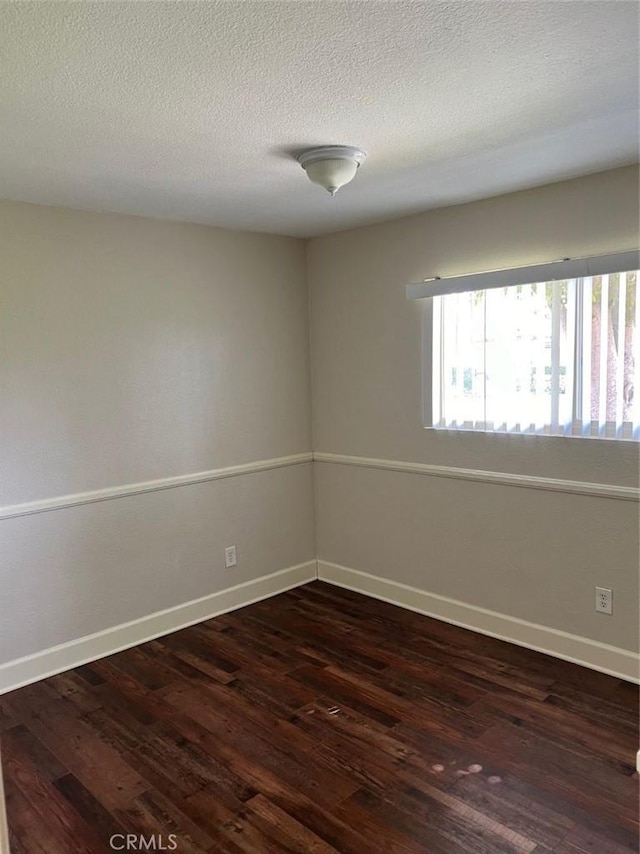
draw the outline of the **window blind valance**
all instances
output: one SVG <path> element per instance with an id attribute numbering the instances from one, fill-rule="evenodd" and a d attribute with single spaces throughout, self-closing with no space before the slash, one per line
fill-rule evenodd
<path id="1" fill-rule="evenodd" d="M 613 254 L 562 260 L 514 268 L 475 273 L 446 278 L 435 278 L 416 283 L 412 283 L 406 286 L 406 298 L 411 300 L 462 292 L 499 288 L 543 282 L 569 280 L 623 272 L 640 269 L 640 250 L 637 249 Z"/>

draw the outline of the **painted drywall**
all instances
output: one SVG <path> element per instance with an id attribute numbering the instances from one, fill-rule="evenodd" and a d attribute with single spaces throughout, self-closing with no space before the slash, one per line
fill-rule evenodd
<path id="1" fill-rule="evenodd" d="M 299 240 L 251 234 L 116 215 L 89 214 L 39 206 L 0 203 L 2 294 L 0 341 L 2 351 L 1 422 L 4 464 L 0 486 L 0 505 L 227 466 L 310 450 L 307 303 L 303 246 Z"/>
<path id="2" fill-rule="evenodd" d="M 307 254 L 311 301 L 313 443 L 315 451 L 636 487 L 639 470 L 638 445 L 633 443 L 570 438 L 466 434 L 428 431 L 422 427 L 421 303 L 405 301 L 404 284 L 422 279 L 628 249 L 639 245 L 638 168 L 624 168 L 484 201 L 444 209 L 309 241 Z M 627 649 L 637 648 L 638 606 L 638 504 L 611 499 L 555 494 L 510 486 L 490 485 L 316 462 L 316 534 L 319 559 L 379 575 L 429 591 Z M 608 618 L 594 612 L 594 584 L 614 589 L 614 615 Z"/>
<path id="3" fill-rule="evenodd" d="M 32 205 L 0 203 L 0 401 L 0 505 L 5 506 L 310 452 L 308 301 L 303 244 L 297 240 L 114 215 L 90 214 Z M 309 463 L 0 521 L 0 663 L 313 559 L 314 543 L 311 467 Z M 224 546 L 237 545 L 238 567 L 224 570 Z"/>

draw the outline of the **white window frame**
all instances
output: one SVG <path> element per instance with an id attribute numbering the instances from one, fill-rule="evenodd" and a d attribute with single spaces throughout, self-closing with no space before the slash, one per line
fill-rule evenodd
<path id="1" fill-rule="evenodd" d="M 571 383 L 573 399 L 572 406 L 574 417 L 569 430 L 561 433 L 521 430 L 494 430 L 486 426 L 452 427 L 444 423 L 434 424 L 434 415 L 439 412 L 442 392 L 442 350 L 443 316 L 434 312 L 434 300 L 425 298 L 472 290 L 485 290 L 519 284 L 542 283 L 565 279 L 574 280 L 575 311 L 570 312 L 571 323 L 577 322 L 574 339 L 576 351 L 572 364 L 577 364 L 577 354 L 592 350 L 582 336 L 585 330 L 579 320 L 590 297 L 589 290 L 592 276 L 603 276 L 607 282 L 609 274 L 640 269 L 640 251 L 634 250 L 613 255 L 567 260 L 442 279 L 438 277 L 409 285 L 406 289 L 408 300 L 424 299 L 422 318 L 422 421 L 425 429 L 453 432 L 468 432 L 516 435 L 546 435 L 559 438 L 566 437 L 630 440 L 637 441 L 626 426 L 613 433 L 606 424 L 603 430 L 589 421 L 588 431 L 582 416 L 585 404 L 585 396 L 589 383 L 584 382 L 588 371 L 581 371 Z M 640 300 L 636 300 L 636 324 L 640 323 Z M 622 322 L 624 307 L 623 302 L 620 308 Z"/>

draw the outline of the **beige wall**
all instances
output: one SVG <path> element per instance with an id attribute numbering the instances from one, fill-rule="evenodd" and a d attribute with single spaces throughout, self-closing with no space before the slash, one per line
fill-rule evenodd
<path id="1" fill-rule="evenodd" d="M 0 222 L 2 387 L 2 440 L 11 451 L 0 485 L 1 505 L 226 466 L 310 450 L 307 295 L 303 244 L 297 240 L 121 216 L 93 214 L 37 206 L 0 203 Z"/>
<path id="2" fill-rule="evenodd" d="M 436 274 L 443 276 L 634 248 L 639 241 L 638 168 L 629 167 L 475 203 L 448 208 L 309 241 L 307 254 L 311 301 L 313 443 L 315 451 L 630 486 L 638 484 L 638 445 L 633 443 L 569 438 L 446 433 L 425 430 L 422 425 L 421 330 L 422 303 L 405 301 L 404 285 Z M 389 578 L 429 591 L 628 649 L 638 646 L 638 505 L 617 500 L 555 494 L 534 490 L 316 463 L 317 544 L 318 558 Z M 615 615 L 607 618 L 594 613 L 594 584 L 614 588 Z"/>
<path id="3" fill-rule="evenodd" d="M 0 203 L 0 506 L 10 505 L 214 469 L 310 451 L 308 302 L 302 241 L 114 215 L 92 214 L 22 204 Z M 300 465 L 0 521 L 0 663 L 314 558 L 311 465 Z M 236 570 L 224 570 L 224 546 L 236 543 L 239 563 Z"/>

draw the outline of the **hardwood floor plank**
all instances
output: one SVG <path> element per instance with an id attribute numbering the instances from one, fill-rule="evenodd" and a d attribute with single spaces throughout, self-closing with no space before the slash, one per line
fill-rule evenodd
<path id="1" fill-rule="evenodd" d="M 108 845 L 111 836 L 128 833 L 126 829 L 118 822 L 112 813 L 107 810 L 98 799 L 93 796 L 73 775 L 68 774 L 54 781 L 55 787 L 87 824 L 93 828 L 100 839 Z"/>
<path id="2" fill-rule="evenodd" d="M 356 786 L 317 757 L 306 753 L 299 757 L 294 750 L 290 750 L 284 740 L 281 744 L 275 744 L 273 739 L 264 738 L 258 728 L 253 726 L 247 721 L 237 721 L 234 716 L 226 715 L 221 709 L 203 705 L 200 698 L 188 690 L 180 695 L 179 706 L 182 711 L 227 744 L 251 759 L 257 765 L 271 771 L 290 785 L 311 798 L 329 807 L 353 792 Z"/>
<path id="3" fill-rule="evenodd" d="M 58 834 L 50 825 L 34 808 L 28 799 L 13 781 L 8 780 L 6 784 L 6 796 L 7 810 L 11 817 L 9 838 L 11 849 L 11 854 L 69 854 L 66 840 L 63 834 Z"/>
<path id="4" fill-rule="evenodd" d="M 398 723 L 401 719 L 386 711 L 385 699 L 380 696 L 380 692 L 375 692 L 370 689 L 362 694 L 335 674 L 327 672 L 327 668 L 320 668 L 307 665 L 290 672 L 290 677 L 331 697 L 337 706 L 343 701 L 350 707 L 383 725 L 389 728 Z"/>
<path id="5" fill-rule="evenodd" d="M 319 582 L 315 582 L 1 696 L 0 717 L 12 854 L 103 854 L 114 834 L 139 834 L 178 845 L 178 854 L 579 854 L 638 854 L 638 776 L 633 769 L 638 741 L 638 686 Z"/>
<path id="6" fill-rule="evenodd" d="M 542 804 L 529 794 L 524 794 L 513 787 L 509 776 L 502 777 L 493 773 L 494 768 L 483 768 L 483 772 L 457 777 L 450 791 L 461 801 L 486 815 L 491 816 L 505 826 L 527 838 L 537 841 L 538 845 L 544 845 L 551 851 L 556 847 L 574 825 L 570 819 L 546 805 Z"/>
<path id="7" fill-rule="evenodd" d="M 556 694 L 552 693 L 546 698 L 545 703 L 559 708 L 576 712 L 599 725 L 616 730 L 623 730 L 632 735 L 636 735 L 638 726 L 637 715 L 637 709 L 628 708 L 600 697 L 597 703 L 593 703 L 593 698 L 585 695 L 582 691 L 572 689 L 566 686 Z"/>
<path id="8" fill-rule="evenodd" d="M 48 685 L 62 698 L 67 700 L 77 708 L 80 715 L 93 711 L 101 707 L 101 703 L 94 693 L 89 689 L 84 681 L 75 673 L 71 671 L 51 677 L 48 681 Z"/>
<path id="9" fill-rule="evenodd" d="M 10 700 L 20 711 L 20 715 L 25 724 L 54 755 L 97 797 L 107 806 L 124 803 L 145 791 L 147 785 L 131 764 L 123 761 L 120 755 L 94 733 L 84 720 L 78 717 L 71 704 L 64 700 L 58 699 L 52 701 L 43 689 L 43 682 L 14 692 Z"/>
<path id="10" fill-rule="evenodd" d="M 485 751 L 494 756 L 499 755 L 502 767 L 519 774 L 551 792 L 566 797 L 586 810 L 597 810 L 602 815 L 630 828 L 637 823 L 637 799 L 629 796 L 631 792 L 629 776 L 609 770 L 600 763 L 595 763 L 586 755 L 580 756 L 559 744 L 510 724 L 497 726 L 478 740 L 478 749 L 482 756 Z"/>
<path id="11" fill-rule="evenodd" d="M 286 854 L 337 854 L 337 849 L 322 840 L 303 825 L 259 793 L 247 803 L 252 809 L 253 822 L 260 828 L 264 829 L 280 846 L 280 850 Z"/>
<path id="12" fill-rule="evenodd" d="M 0 703 L 0 735 L 6 730 L 10 729 L 18 725 L 18 721 L 8 707 L 3 707 Z"/>
<path id="13" fill-rule="evenodd" d="M 574 802 L 567 793 L 560 793 L 554 785 L 547 787 L 537 785 L 527 778 L 527 767 L 522 767 L 513 772 L 503 771 L 500 785 L 504 784 L 503 797 L 507 800 L 514 797 L 528 805 L 532 814 L 539 810 L 544 813 L 551 813 L 554 817 L 551 822 L 584 830 L 588 838 L 596 840 L 600 838 L 619 844 L 628 852 L 637 852 L 639 845 L 638 824 L 628 828 L 615 817 L 603 814 L 600 810 L 582 806 Z M 637 781 L 630 781 L 629 794 L 637 799 Z M 492 772 L 496 769 L 488 768 Z M 596 845 L 594 852 L 598 850 Z"/>
<path id="14" fill-rule="evenodd" d="M 296 727 L 292 721 L 292 713 L 288 708 L 283 715 L 279 709 L 277 715 L 270 706 L 258 705 L 252 701 L 252 694 L 248 697 L 236 689 L 235 685 L 229 686 L 210 686 L 205 696 L 213 704 L 220 715 L 230 722 L 244 720 L 262 736 L 276 746 L 286 750 L 293 755 L 306 752 L 314 747 L 313 742 Z M 190 690 L 179 686 L 164 695 L 164 700 L 181 708 L 182 696 Z"/>
<path id="15" fill-rule="evenodd" d="M 461 850 L 479 854 L 533 854 L 536 843 L 458 800 L 435 788 L 430 788 L 427 792 L 409 787 L 399 787 L 394 790 L 394 798 L 385 800 L 362 788 L 354 798 L 371 812 L 383 817 L 394 827 L 403 828 L 422 844 L 451 850 L 451 842 Z"/>
<path id="16" fill-rule="evenodd" d="M 184 681 L 208 684 L 212 681 L 225 684 L 236 678 L 237 671 L 228 671 L 216 666 L 214 662 L 208 661 L 186 650 L 168 648 L 160 641 L 155 640 L 143 645 L 139 648 L 143 653 L 161 661 L 170 674 L 172 681 Z"/>
<path id="17" fill-rule="evenodd" d="M 412 835 L 402 823 L 390 823 L 383 810 L 370 810 L 361 804 L 360 797 L 365 790 L 361 789 L 350 798 L 339 805 L 333 814 L 348 825 L 359 829 L 360 837 L 357 851 L 378 851 L 382 854 L 427 854 L 432 851 L 430 834 L 425 832 L 424 827 L 418 834 Z"/>
<path id="18" fill-rule="evenodd" d="M 8 737 L 3 738 L 2 753 L 4 772 L 25 798 L 46 826 L 54 842 L 47 841 L 47 846 L 58 847 L 59 843 L 66 845 L 67 850 L 79 854 L 106 854 L 109 850 L 106 842 L 101 839 L 95 826 L 85 823 L 80 816 L 61 795 L 30 757 L 21 751 L 20 740 L 12 738 L 10 732 Z"/>
<path id="19" fill-rule="evenodd" d="M 629 854 L 630 851 L 638 851 L 637 846 L 632 849 L 622 845 L 616 842 L 588 832 L 581 828 L 573 828 L 566 836 L 557 847 L 553 850 L 554 854 Z"/>
<path id="20" fill-rule="evenodd" d="M 253 810 L 246 804 L 239 804 L 234 809 L 218 797 L 216 790 L 204 789 L 189 797 L 183 806 L 197 822 L 199 826 L 205 828 L 221 847 L 225 851 L 231 848 L 250 854 L 254 852 L 265 852 L 265 854 L 277 854 L 281 849 L 277 842 L 251 821 Z"/>
<path id="21" fill-rule="evenodd" d="M 14 745 L 15 751 L 26 757 L 44 778 L 50 782 L 54 781 L 68 773 L 64 764 L 24 725 L 20 724 L 5 733 L 2 738 L 2 744 Z"/>
<path id="22" fill-rule="evenodd" d="M 166 797 L 156 791 L 148 791 L 135 798 L 128 806 L 115 809 L 115 815 L 120 824 L 127 828 L 127 832 L 141 835 L 147 838 L 154 836 L 162 839 L 165 849 L 174 842 L 178 845 L 179 854 L 200 854 L 211 851 L 219 851 L 214 840 L 200 824 L 195 822 L 181 810 L 178 801 Z"/>
<path id="23" fill-rule="evenodd" d="M 596 760 L 629 777 L 635 769 L 630 759 L 636 750 L 637 734 L 618 727 L 603 727 L 577 713 L 571 709 L 552 704 L 536 702 L 524 697 L 488 697 L 475 707 L 476 711 L 483 710 L 491 714 L 495 722 L 510 722 L 557 742 L 560 746 Z"/>

